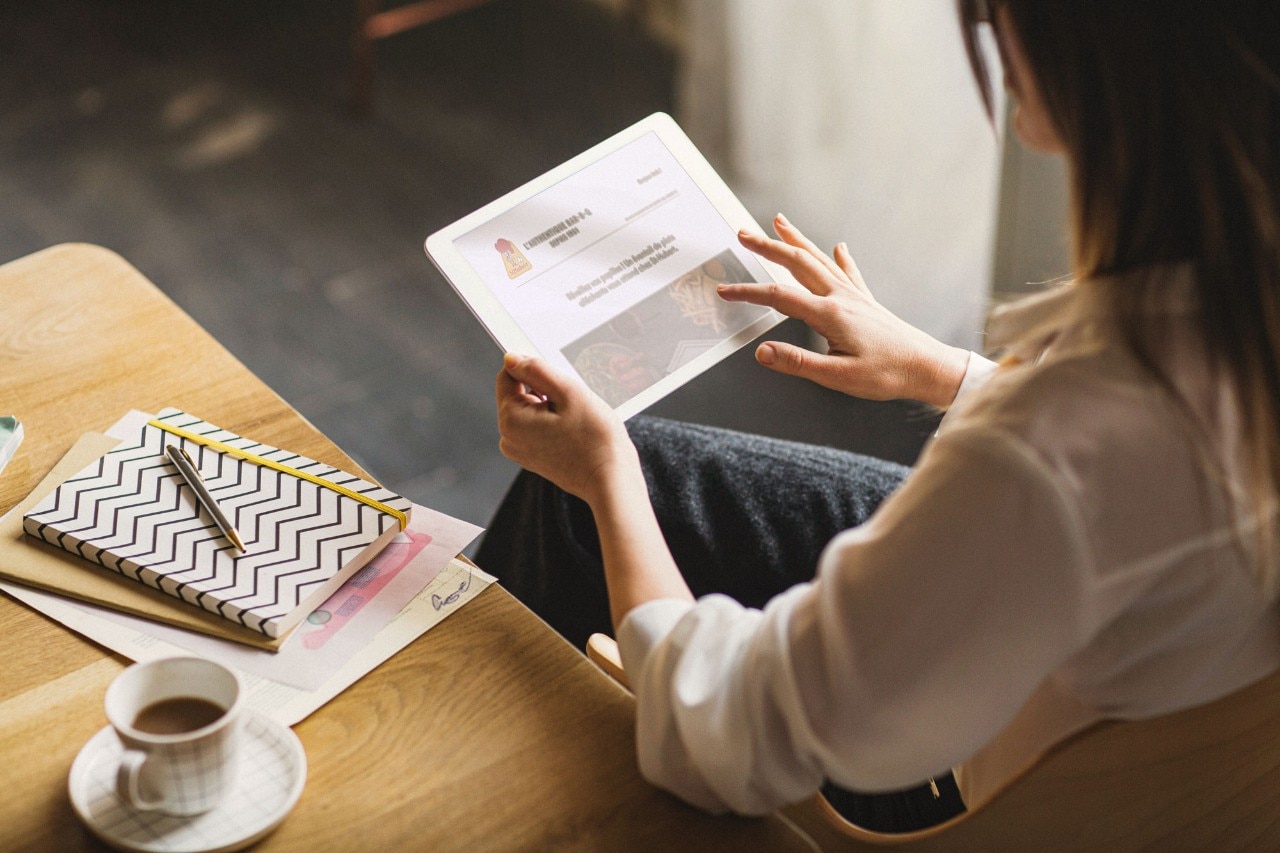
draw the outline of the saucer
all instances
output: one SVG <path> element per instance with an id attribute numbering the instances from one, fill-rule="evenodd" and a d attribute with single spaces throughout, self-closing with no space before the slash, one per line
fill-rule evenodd
<path id="1" fill-rule="evenodd" d="M 86 743 L 72 764 L 69 780 L 69 794 L 74 809 L 95 836 L 118 850 L 148 853 L 218 853 L 241 849 L 266 835 L 281 823 L 300 797 L 306 778 L 306 758 L 301 744 L 291 729 L 255 712 L 247 712 L 243 724 L 236 785 L 213 810 L 193 817 L 175 817 L 158 812 L 134 810 L 115 794 L 115 774 L 123 748 L 111 726 L 103 728 Z"/>

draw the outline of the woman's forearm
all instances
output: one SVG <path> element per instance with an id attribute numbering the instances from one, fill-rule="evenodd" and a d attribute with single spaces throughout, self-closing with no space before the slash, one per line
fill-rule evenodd
<path id="1" fill-rule="evenodd" d="M 615 631 L 630 609 L 651 600 L 669 598 L 693 599 L 692 595 L 669 551 L 650 502 L 644 478 L 638 463 L 625 466 L 607 480 L 589 502 L 595 518 L 601 546 L 612 619 Z"/>
<path id="2" fill-rule="evenodd" d="M 586 502 L 591 508 L 598 528 L 614 627 L 635 606 L 660 597 L 693 599 L 670 554 L 653 511 L 638 454 L 616 412 L 578 380 L 556 372 L 539 359 L 507 353 L 497 378 L 495 389 L 502 452 L 512 460 Z"/>

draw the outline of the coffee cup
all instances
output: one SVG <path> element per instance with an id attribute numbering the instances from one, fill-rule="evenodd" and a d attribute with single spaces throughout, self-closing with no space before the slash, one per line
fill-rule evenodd
<path id="1" fill-rule="evenodd" d="M 195 657 L 176 657 L 136 663 L 115 678 L 106 691 L 105 706 L 107 717 L 124 747 L 116 775 L 117 795 L 133 809 L 187 817 L 212 810 L 235 781 L 243 690 L 235 672 L 215 662 Z"/>

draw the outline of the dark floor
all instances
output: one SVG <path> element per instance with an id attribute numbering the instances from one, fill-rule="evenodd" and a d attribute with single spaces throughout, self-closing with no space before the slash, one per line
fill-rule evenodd
<path id="1" fill-rule="evenodd" d="M 98 242 L 120 253 L 169 294 L 251 368 L 390 488 L 440 510 L 484 524 L 516 469 L 498 453 L 491 389 L 501 354 L 421 252 L 426 235 L 650 112 L 671 109 L 676 60 L 669 49 L 588 0 L 503 0 L 382 43 L 374 112 L 356 119 L 344 109 L 353 8 L 351 0 L 43 0 L 0 6 L 0 262 L 64 241 Z M 903 461 L 912 460 L 934 420 L 910 405 L 861 403 L 757 368 L 745 350 L 653 408 L 654 413 L 855 449 Z M 786 323 L 778 336 L 802 341 L 804 331 Z"/>

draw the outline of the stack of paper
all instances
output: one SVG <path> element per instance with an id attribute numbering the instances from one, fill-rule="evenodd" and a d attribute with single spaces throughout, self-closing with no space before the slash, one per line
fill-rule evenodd
<path id="1" fill-rule="evenodd" d="M 393 522 L 385 546 L 318 605 L 288 635 L 274 638 L 90 561 L 78 554 L 23 533 L 23 517 L 68 480 L 97 465 L 104 456 L 136 439 L 150 415 L 132 411 L 106 434 L 85 434 L 26 499 L 0 519 L 0 574 L 2 591 L 134 661 L 192 653 L 220 661 L 238 670 L 248 686 L 250 705 L 285 724 L 296 723 L 421 634 L 470 601 L 494 580 L 458 554 L 480 533 L 480 528 L 421 506 L 408 504 L 409 526 L 403 530 Z M 215 481 L 215 464 L 201 464 Z"/>
<path id="2" fill-rule="evenodd" d="M 249 440 L 172 408 L 144 424 L 136 434 L 61 484 L 25 515 L 25 532 L 136 581 L 273 638 L 281 637 L 379 552 L 408 523 L 412 502 L 379 486 L 310 459 Z M 174 444 L 189 452 L 223 511 L 233 519 L 247 546 L 243 553 L 230 543 L 164 453 L 165 444 Z"/>

